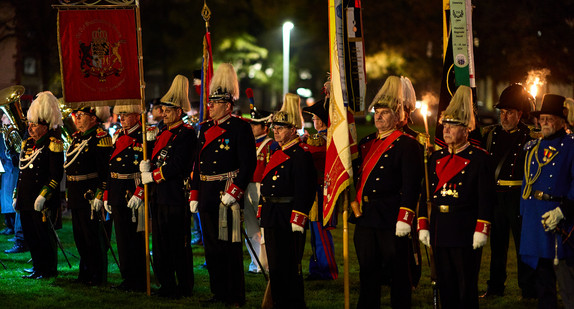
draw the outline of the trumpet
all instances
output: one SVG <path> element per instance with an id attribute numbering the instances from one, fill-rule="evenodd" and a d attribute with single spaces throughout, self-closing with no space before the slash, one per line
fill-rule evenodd
<path id="1" fill-rule="evenodd" d="M 22 142 L 22 138 L 24 135 L 26 128 L 26 119 L 22 111 L 20 101 L 20 97 L 24 94 L 25 88 L 19 84 L 14 86 L 8 87 L 0 90 L 0 108 L 9 119 L 10 124 L 1 125 L 0 131 L 3 135 L 6 143 L 7 148 L 12 149 L 18 153 L 21 153 Z"/>

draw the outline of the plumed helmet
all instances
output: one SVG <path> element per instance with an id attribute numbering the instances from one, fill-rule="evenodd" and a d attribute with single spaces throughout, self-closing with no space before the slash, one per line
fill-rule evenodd
<path id="1" fill-rule="evenodd" d="M 210 90 L 209 100 L 212 101 L 223 100 L 233 104 L 239 97 L 239 88 L 237 76 L 235 71 L 233 67 L 230 63 L 221 63 L 215 72 L 211 80 L 210 86 Z"/>
<path id="2" fill-rule="evenodd" d="M 416 106 L 416 94 L 413 86 L 409 78 L 407 77 L 401 76 L 401 80 L 403 93 L 403 107 L 405 111 L 409 113 L 415 110 Z"/>
<path id="3" fill-rule="evenodd" d="M 142 110 L 141 105 L 137 104 L 132 104 L 134 105 L 118 105 L 114 106 L 113 111 L 116 114 L 133 114 L 131 113 L 141 114 Z"/>
<path id="4" fill-rule="evenodd" d="M 50 129 L 54 129 L 58 127 L 63 125 L 62 116 L 59 105 L 59 100 L 49 91 L 45 91 L 37 94 L 36 98 L 31 104 L 28 110 L 27 115 L 27 120 L 33 123 L 37 123 L 46 124 Z"/>
<path id="5" fill-rule="evenodd" d="M 273 119 L 273 124 L 288 125 L 293 126 L 300 130 L 303 126 L 303 118 L 301 113 L 300 102 L 300 98 L 297 94 L 287 93 L 284 98 L 284 102 L 280 111 L 274 114 Z"/>
<path id="6" fill-rule="evenodd" d="M 268 124 L 271 120 L 273 115 L 271 112 L 263 110 L 258 109 L 252 104 L 250 104 L 250 115 L 251 117 L 250 122 L 255 123 L 264 124 L 264 125 Z"/>
<path id="7" fill-rule="evenodd" d="M 574 125 L 574 99 L 570 98 L 567 98 L 564 104 L 568 110 L 568 114 L 567 119 L 568 122 L 571 126 Z"/>
<path id="8" fill-rule="evenodd" d="M 370 105 L 368 110 L 380 108 L 388 108 L 395 112 L 398 116 L 400 122 L 404 120 L 403 99 L 403 94 L 402 83 L 400 78 L 396 76 L 389 76 L 374 98 Z"/>
<path id="9" fill-rule="evenodd" d="M 439 121 L 441 124 L 448 123 L 464 126 L 470 130 L 474 130 L 476 123 L 474 113 L 472 93 L 472 88 L 462 85 L 457 89 L 448 106 L 442 113 Z"/>
<path id="10" fill-rule="evenodd" d="M 192 109 L 190 108 L 189 95 L 189 83 L 188 78 L 182 75 L 177 75 L 174 79 L 169 90 L 160 100 L 160 104 L 165 106 L 172 107 L 177 107 L 182 108 L 183 112 L 188 112 Z"/>
<path id="11" fill-rule="evenodd" d="M 522 118 L 527 118 L 530 112 L 534 110 L 535 104 L 535 100 L 526 90 L 522 85 L 518 84 L 512 84 L 503 90 L 501 94 L 498 103 L 494 106 L 499 109 L 514 109 L 522 112 Z"/>

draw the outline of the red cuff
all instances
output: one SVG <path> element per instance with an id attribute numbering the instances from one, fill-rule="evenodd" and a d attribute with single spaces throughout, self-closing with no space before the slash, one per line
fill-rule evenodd
<path id="1" fill-rule="evenodd" d="M 397 221 L 401 221 L 408 224 L 409 225 L 411 225 L 415 215 L 414 211 L 411 210 L 411 209 L 404 207 L 400 207 L 399 213 L 398 216 Z"/>
<path id="2" fill-rule="evenodd" d="M 144 190 L 142 187 L 138 186 L 137 185 L 135 192 L 134 191 L 134 196 L 135 196 L 143 200 Z"/>
<path id="3" fill-rule="evenodd" d="M 420 217 L 419 216 L 418 221 L 417 231 L 424 230 L 429 230 L 429 223 L 428 218 L 424 217 Z"/>
<path id="4" fill-rule="evenodd" d="M 475 232 L 480 232 L 488 236 L 489 236 L 491 228 L 491 223 L 487 221 L 483 220 L 477 220 L 476 229 L 475 227 Z"/>
<path id="5" fill-rule="evenodd" d="M 262 205 L 258 205 L 257 213 L 256 217 L 258 220 L 261 216 L 261 211 Z"/>
<path id="6" fill-rule="evenodd" d="M 230 194 L 232 196 L 238 201 L 239 201 L 241 197 L 242 197 L 244 192 L 238 187 L 234 184 L 231 184 L 227 190 L 226 193 Z"/>
<path id="7" fill-rule="evenodd" d="M 292 213 L 291 217 L 290 222 L 300 226 L 303 227 L 304 227 L 307 221 L 307 215 L 304 214 L 300 212 L 293 210 Z"/>
<path id="8" fill-rule="evenodd" d="M 191 190 L 190 192 L 189 201 L 198 201 L 198 197 L 199 191 L 197 190 Z"/>
<path id="9" fill-rule="evenodd" d="M 152 173 L 154 182 L 158 183 L 162 183 L 160 182 L 165 181 L 165 177 L 164 179 L 161 169 L 162 168 L 157 168 L 159 169 L 155 169 Z"/>
<path id="10" fill-rule="evenodd" d="M 103 194 L 103 201 L 107 201 L 108 199 L 108 190 L 105 190 Z"/>

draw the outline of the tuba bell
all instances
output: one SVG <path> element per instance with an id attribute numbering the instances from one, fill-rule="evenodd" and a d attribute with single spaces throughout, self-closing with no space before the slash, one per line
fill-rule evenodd
<path id="1" fill-rule="evenodd" d="M 62 138 L 64 142 L 65 149 L 68 149 L 71 143 L 73 138 L 72 136 L 77 130 L 73 120 L 72 115 L 73 109 L 69 105 L 69 104 L 65 102 L 64 98 L 59 98 L 59 105 L 62 116 L 63 125 L 62 128 Z"/>
<path id="2" fill-rule="evenodd" d="M 16 85 L 0 90 L 0 108 L 9 119 L 10 124 L 4 124 L 0 129 L 4 137 L 8 149 L 11 149 L 20 154 L 22 143 L 22 137 L 24 136 L 26 128 L 26 119 L 22 111 L 20 101 L 20 97 L 24 94 L 25 88 L 20 85 Z"/>

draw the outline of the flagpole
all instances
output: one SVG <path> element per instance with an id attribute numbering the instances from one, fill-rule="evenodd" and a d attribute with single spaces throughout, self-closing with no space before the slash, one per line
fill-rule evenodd
<path id="1" fill-rule="evenodd" d="M 350 309 L 350 294 L 349 271 L 349 237 L 348 222 L 349 204 L 350 200 L 349 195 L 349 188 L 346 188 L 344 195 L 344 208 L 342 216 L 343 216 L 343 248 L 344 270 L 344 309 Z"/>
<path id="2" fill-rule="evenodd" d="M 143 160 L 148 160 L 148 155 L 146 137 L 146 119 L 147 113 L 145 103 L 145 87 L 143 63 L 142 40 L 142 33 L 140 11 L 139 0 L 136 0 L 136 18 L 137 36 L 138 56 L 138 60 L 140 83 L 141 104 L 142 112 L 141 116 L 142 134 Z M 145 232 L 144 230 L 146 261 L 146 292 L 149 297 L 151 295 L 150 272 L 150 261 L 149 238 L 149 194 L 148 185 L 144 183 L 144 212 Z"/>

